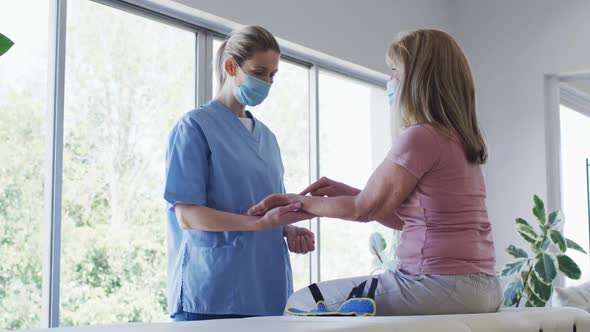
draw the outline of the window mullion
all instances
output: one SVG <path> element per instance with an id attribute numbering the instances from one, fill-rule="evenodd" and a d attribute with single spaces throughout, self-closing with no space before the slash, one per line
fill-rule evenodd
<path id="1" fill-rule="evenodd" d="M 49 64 L 47 118 L 49 120 L 47 148 L 48 157 L 46 162 L 44 186 L 44 223 L 43 234 L 45 243 L 43 253 L 42 307 L 41 327 L 46 328 L 59 327 L 60 279 L 61 220 L 62 186 L 63 148 L 64 114 L 65 47 L 66 37 L 66 18 L 67 0 L 52 0 L 50 4 L 49 31 Z"/>

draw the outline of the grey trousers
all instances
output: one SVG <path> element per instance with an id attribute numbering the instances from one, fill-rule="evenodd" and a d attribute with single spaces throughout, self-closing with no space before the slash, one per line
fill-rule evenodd
<path id="1" fill-rule="evenodd" d="M 377 307 L 377 315 L 384 316 L 480 313 L 496 312 L 500 307 L 503 300 L 503 294 L 501 286 L 497 277 L 481 273 L 454 275 L 413 275 L 398 270 L 394 271 L 388 271 L 378 275 L 357 277 L 319 282 L 318 286 L 330 310 L 336 311 L 347 298 L 352 288 L 367 280 L 363 296 L 367 294 L 372 278 L 378 278 L 379 282 L 375 295 L 375 300 Z M 288 300 L 287 308 L 291 307 L 303 310 L 310 310 L 316 307 L 309 288 L 304 288 L 294 293 Z"/>

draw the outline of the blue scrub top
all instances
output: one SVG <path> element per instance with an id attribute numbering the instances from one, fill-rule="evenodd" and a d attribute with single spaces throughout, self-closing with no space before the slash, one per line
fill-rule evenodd
<path id="1" fill-rule="evenodd" d="M 247 112 L 254 122 L 253 131 L 248 130 L 228 108 L 215 100 L 186 114 L 177 122 L 170 135 L 166 159 L 167 164 L 164 197 L 168 205 L 168 270 L 167 291 L 169 311 L 172 315 L 180 311 L 209 314 L 282 315 L 287 299 L 293 293 L 291 265 L 281 226 L 265 231 L 232 231 L 218 232 L 181 230 L 173 210 L 176 203 L 199 205 L 236 214 L 243 214 L 252 206 L 272 193 L 284 193 L 284 170 L 276 137 L 267 127 Z"/>

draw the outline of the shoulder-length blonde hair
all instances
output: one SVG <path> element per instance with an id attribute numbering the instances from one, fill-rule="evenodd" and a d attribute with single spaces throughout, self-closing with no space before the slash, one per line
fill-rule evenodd
<path id="1" fill-rule="evenodd" d="M 486 162 L 488 156 L 487 148 L 476 117 L 476 106 L 474 82 L 468 62 L 462 50 L 455 40 L 445 32 L 434 30 L 418 30 L 403 35 L 395 42 L 390 45 L 387 54 L 387 61 L 389 65 L 398 67 L 401 75 L 400 87 L 397 106 L 401 113 L 402 126 L 408 126 L 419 123 L 428 123 L 450 134 L 457 133 L 462 142 L 468 162 L 482 164 Z"/>

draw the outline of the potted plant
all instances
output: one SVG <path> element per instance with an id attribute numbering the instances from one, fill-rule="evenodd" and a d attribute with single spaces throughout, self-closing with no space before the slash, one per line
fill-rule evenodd
<path id="1" fill-rule="evenodd" d="M 518 306 L 525 293 L 527 300 L 524 306 L 531 307 L 544 307 L 551 296 L 553 289 L 553 285 L 559 271 L 569 278 L 578 280 L 581 276 L 581 271 L 577 264 L 566 254 L 567 249 L 571 249 L 586 253 L 586 251 L 573 241 L 564 237 L 559 229 L 562 223 L 558 210 L 546 214 L 544 202 L 535 194 L 533 198 L 534 204 L 532 211 L 537 221 L 537 227 L 535 228 L 522 218 L 516 218 L 515 222 L 517 231 L 525 241 L 530 244 L 532 252 L 531 256 L 523 249 L 510 244 L 505 251 L 517 260 L 507 264 L 498 275 L 503 278 L 514 276 L 512 281 L 508 283 L 504 291 L 504 307 Z"/>

